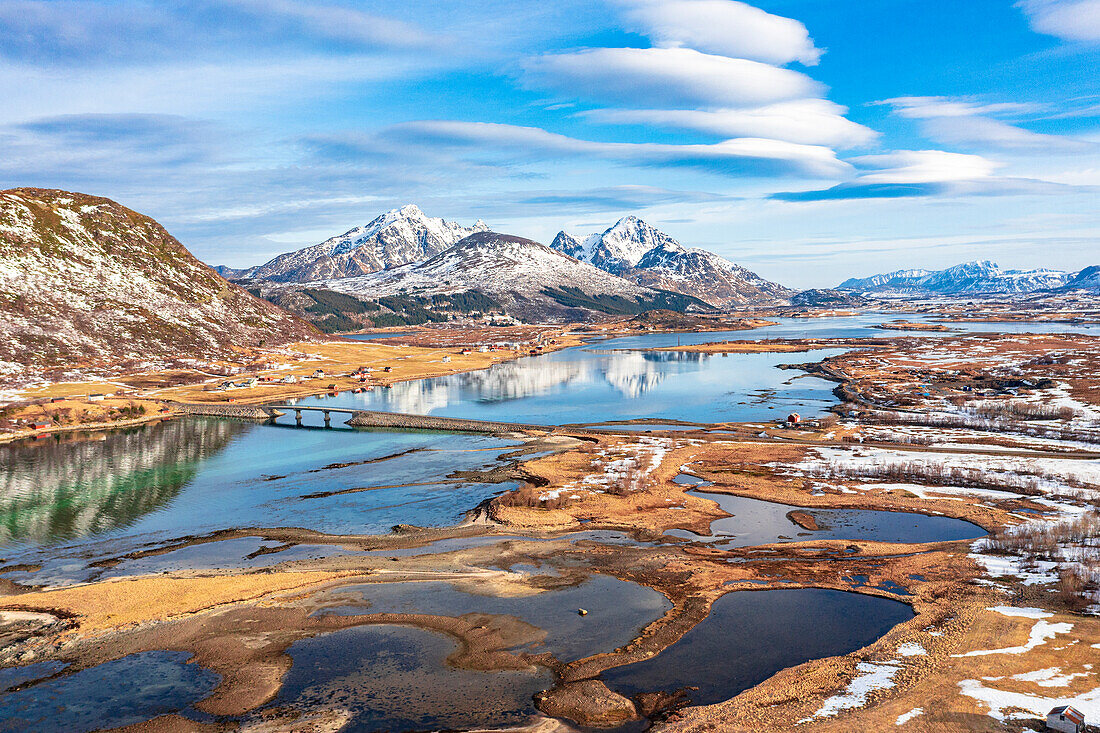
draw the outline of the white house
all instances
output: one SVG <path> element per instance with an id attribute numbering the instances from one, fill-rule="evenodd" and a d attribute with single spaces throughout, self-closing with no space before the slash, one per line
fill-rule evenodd
<path id="1" fill-rule="evenodd" d="M 1048 730 L 1064 733 L 1082 733 L 1085 729 L 1085 719 L 1083 713 L 1070 705 L 1054 707 L 1047 715 L 1046 724 Z"/>

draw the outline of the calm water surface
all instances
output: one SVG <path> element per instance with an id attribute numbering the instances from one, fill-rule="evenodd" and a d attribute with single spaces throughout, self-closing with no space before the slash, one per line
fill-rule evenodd
<path id="1" fill-rule="evenodd" d="M 187 664 L 189 653 L 153 651 L 135 654 L 52 680 L 43 681 L 21 690 L 0 696 L 0 732 L 34 731 L 38 733 L 82 733 L 134 724 L 162 715 L 183 711 L 210 694 L 220 681 L 220 676 L 195 664 Z"/>
<path id="2" fill-rule="evenodd" d="M 977 525 L 960 519 L 903 512 L 850 509 L 823 509 L 799 507 L 744 497 L 692 490 L 688 494 L 717 502 L 722 510 L 734 516 L 715 520 L 711 525 L 711 536 L 703 536 L 684 530 L 672 530 L 667 534 L 705 542 L 720 542 L 723 546 L 742 547 L 777 542 L 832 539 L 911 543 L 947 541 L 978 538 L 987 532 Z M 806 511 L 813 515 L 820 528 L 811 532 L 796 524 L 785 515 L 794 510 Z"/>
<path id="3" fill-rule="evenodd" d="M 273 705 L 307 709 L 337 709 L 351 713 L 351 722 L 340 731 L 381 732 L 470 729 L 474 727 L 520 725 L 537 716 L 532 695 L 552 685 L 551 673 L 540 667 L 525 671 L 478 671 L 458 669 L 447 665 L 446 658 L 457 650 L 457 642 L 441 634 L 409 627 L 372 625 L 348 629 L 293 643 L 288 652 L 294 662 Z"/>
<path id="4" fill-rule="evenodd" d="M 826 589 L 799 589 L 793 590 L 739 591 L 726 594 L 715 602 L 708 617 L 670 647 L 651 659 L 606 671 L 601 676 L 610 688 L 627 696 L 648 692 L 673 692 L 689 687 L 697 688 L 687 693 L 692 704 L 705 705 L 729 699 L 781 670 L 813 659 L 849 653 L 872 642 L 898 624 L 915 616 L 910 606 L 886 599 Z"/>

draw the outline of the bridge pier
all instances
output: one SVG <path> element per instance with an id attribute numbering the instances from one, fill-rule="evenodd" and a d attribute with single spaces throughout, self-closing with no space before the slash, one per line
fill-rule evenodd
<path id="1" fill-rule="evenodd" d="M 295 420 L 297 425 L 301 427 L 302 421 L 302 409 L 295 409 Z"/>
<path id="2" fill-rule="evenodd" d="M 322 410 L 324 419 L 324 423 L 326 427 L 331 427 L 331 421 L 330 412 L 327 410 Z"/>

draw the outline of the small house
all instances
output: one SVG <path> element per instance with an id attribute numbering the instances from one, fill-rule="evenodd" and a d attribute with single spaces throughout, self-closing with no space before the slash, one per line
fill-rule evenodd
<path id="1" fill-rule="evenodd" d="M 66 399 L 63 397 L 53 397 L 48 401 L 51 403 L 58 403 L 63 401 Z"/>
<path id="2" fill-rule="evenodd" d="M 101 393 L 97 393 L 93 394 L 89 394 L 87 398 L 88 402 L 101 402 L 105 399 L 105 395 Z"/>
<path id="3" fill-rule="evenodd" d="M 393 367 L 391 366 L 385 366 L 383 370 L 384 372 L 389 373 L 393 371 Z"/>
<path id="4" fill-rule="evenodd" d="M 451 362 L 451 357 L 450 355 L 446 355 L 442 357 L 442 361 L 443 363 L 447 363 Z"/>
<path id="5" fill-rule="evenodd" d="M 312 377 L 315 378 L 322 378 L 326 375 L 323 369 L 316 369 L 313 373 Z"/>
<path id="6" fill-rule="evenodd" d="M 48 429 L 52 427 L 52 423 L 48 421 L 41 420 L 37 420 L 31 423 L 31 428 L 34 430 L 44 430 Z"/>
<path id="7" fill-rule="evenodd" d="M 1085 719 L 1083 713 L 1070 705 L 1054 707 L 1046 716 L 1046 726 L 1049 730 L 1064 733 L 1082 733 L 1085 729 Z"/>
<path id="8" fill-rule="evenodd" d="M 801 421 L 801 417 L 799 413 L 790 413 L 787 417 L 786 422 L 790 425 L 798 425 Z"/>

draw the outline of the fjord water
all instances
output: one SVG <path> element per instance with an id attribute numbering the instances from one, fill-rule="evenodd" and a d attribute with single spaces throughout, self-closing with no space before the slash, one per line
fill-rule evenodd
<path id="1" fill-rule="evenodd" d="M 803 373 L 776 368 L 784 364 L 817 361 L 844 352 L 840 349 L 820 349 L 807 352 L 714 355 L 686 352 L 653 352 L 645 349 L 736 340 L 802 338 L 936 337 L 950 334 L 934 332 L 896 332 L 875 328 L 899 314 L 872 313 L 849 317 L 775 319 L 780 323 L 748 331 L 644 334 L 604 340 L 547 354 L 499 364 L 485 370 L 393 384 L 392 388 L 305 399 L 302 404 L 538 424 L 599 423 L 610 420 L 680 420 L 693 422 L 754 421 L 774 419 L 794 410 L 805 416 L 819 415 L 836 401 L 832 393 L 835 384 Z M 1089 332 L 1087 325 L 1049 323 L 974 323 L 946 324 L 960 332 Z M 925 317 L 911 316 L 907 320 L 933 322 Z"/>
<path id="2" fill-rule="evenodd" d="M 485 370 L 394 384 L 391 388 L 306 399 L 301 404 L 539 424 L 599 423 L 607 420 L 668 419 L 707 423 L 775 419 L 794 409 L 806 415 L 819 414 L 836 401 L 831 392 L 835 384 L 795 371 L 778 369 L 779 364 L 817 360 L 842 352 L 836 349 L 797 354 L 731 354 L 727 356 L 682 352 L 659 352 L 611 349 L 611 341 L 498 364 Z"/>
<path id="3" fill-rule="evenodd" d="M 60 555 L 121 553 L 141 544 L 236 527 L 301 527 L 329 533 L 385 533 L 398 523 L 432 526 L 452 525 L 481 501 L 504 490 L 508 485 L 448 480 L 453 471 L 490 468 L 510 444 L 494 438 L 421 432 L 390 433 L 344 430 L 300 429 L 203 418 L 188 418 L 95 435 L 45 439 L 0 447 L 0 544 L 8 560 L 39 547 L 45 564 Z M 42 583 L 54 570 L 47 566 L 34 579 Z"/>

